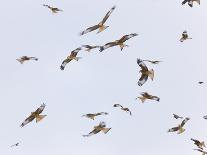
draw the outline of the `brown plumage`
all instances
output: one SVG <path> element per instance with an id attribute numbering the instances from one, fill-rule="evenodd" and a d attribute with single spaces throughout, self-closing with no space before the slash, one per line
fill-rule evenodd
<path id="1" fill-rule="evenodd" d="M 108 113 L 106 112 L 101 112 L 99 113 L 93 113 L 95 114 L 90 113 L 85 115 L 82 115 L 82 117 L 86 117 L 91 119 L 94 120 L 96 116 L 103 115 L 108 115 Z"/>
<path id="2" fill-rule="evenodd" d="M 88 45 L 82 45 L 83 49 L 84 47 L 86 51 L 89 52 L 93 49 L 98 48 L 100 48 L 100 46 L 96 46 Z"/>
<path id="3" fill-rule="evenodd" d="M 121 51 L 122 51 L 124 47 L 128 47 L 128 45 L 124 44 L 124 42 L 133 37 L 137 36 L 139 34 L 134 33 L 130 33 L 132 34 L 125 35 L 118 40 L 116 40 L 112 42 L 106 43 L 105 45 L 101 46 L 99 51 L 101 52 L 106 49 L 114 46 L 120 46 Z"/>
<path id="4" fill-rule="evenodd" d="M 156 96 L 151 95 L 146 92 L 142 92 L 141 94 L 142 96 L 135 98 L 138 99 L 139 98 L 140 99 L 142 103 L 144 103 L 146 99 L 158 101 L 159 103 L 160 99 L 160 98 Z"/>
<path id="5" fill-rule="evenodd" d="M 190 118 L 186 117 L 181 123 L 180 125 L 179 123 L 179 125 L 168 130 L 168 132 L 177 132 L 178 131 L 177 135 L 178 134 L 180 134 L 184 132 L 186 130 L 183 128 L 186 123 L 186 122 L 190 120 Z"/>
<path id="6" fill-rule="evenodd" d="M 52 12 L 53 13 L 57 13 L 61 11 L 64 11 L 60 9 L 55 7 L 51 7 L 51 6 L 43 4 L 43 6 L 49 8 Z"/>
<path id="7" fill-rule="evenodd" d="M 129 108 L 124 108 L 122 105 L 118 104 L 114 104 L 113 107 L 120 107 L 121 109 L 122 110 L 126 112 L 129 112 L 130 115 L 132 115 L 131 110 L 130 112 Z"/>
<path id="8" fill-rule="evenodd" d="M 27 124 L 34 120 L 35 119 L 36 119 L 36 123 L 40 121 L 46 116 L 48 115 L 40 115 L 43 111 L 46 105 L 43 103 L 35 112 L 31 112 L 30 116 L 27 118 L 25 120 L 21 125 L 21 127 L 23 127 Z"/>
<path id="9" fill-rule="evenodd" d="M 153 69 L 149 70 L 143 61 L 144 60 L 138 59 L 137 58 L 137 63 L 141 68 L 140 73 L 142 73 L 142 74 L 138 82 L 138 85 L 141 86 L 148 80 L 148 75 L 151 79 L 152 81 L 154 78 L 154 70 Z"/>
<path id="10" fill-rule="evenodd" d="M 78 52 L 82 49 L 80 47 L 76 49 L 72 51 L 71 51 L 70 55 L 63 61 L 60 67 L 61 70 L 64 70 L 65 66 L 72 60 L 74 60 L 78 61 L 81 57 L 77 57 Z"/>
<path id="11" fill-rule="evenodd" d="M 25 61 L 33 60 L 38 61 L 38 58 L 34 57 L 23 56 L 15 60 L 19 61 L 22 65 Z"/>
<path id="12" fill-rule="evenodd" d="M 200 141 L 192 138 L 191 139 L 198 148 L 203 150 L 203 147 L 206 147 L 204 141 Z"/>
<path id="13" fill-rule="evenodd" d="M 99 33 L 105 30 L 105 29 L 109 27 L 110 26 L 105 26 L 104 24 L 107 20 L 116 7 L 114 5 L 107 13 L 103 19 L 99 24 L 92 26 L 81 32 L 80 35 L 83 35 L 92 31 L 99 29 L 97 33 Z"/>
<path id="14" fill-rule="evenodd" d="M 100 122 L 98 126 L 94 126 L 94 128 L 89 134 L 85 135 L 82 136 L 87 137 L 88 137 L 98 133 L 101 131 L 106 134 L 111 128 L 106 128 L 106 126 L 105 122 Z"/>
<path id="15" fill-rule="evenodd" d="M 189 37 L 186 30 L 182 33 L 182 36 L 180 40 L 180 42 L 182 42 L 188 39 L 192 39 L 193 38 L 189 38 Z"/>

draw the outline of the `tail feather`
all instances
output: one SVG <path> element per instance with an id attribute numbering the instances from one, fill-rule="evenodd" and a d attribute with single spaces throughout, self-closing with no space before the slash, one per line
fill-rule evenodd
<path id="1" fill-rule="evenodd" d="M 43 119 L 43 118 L 47 116 L 48 115 L 39 115 L 35 117 L 36 119 L 36 123 L 37 123 Z"/>
<path id="2" fill-rule="evenodd" d="M 106 134 L 111 128 L 104 128 L 102 131 Z"/>
<path id="3" fill-rule="evenodd" d="M 22 65 L 24 61 L 20 59 L 15 59 L 18 61 L 19 61 Z"/>
<path id="4" fill-rule="evenodd" d="M 145 102 L 146 98 L 142 97 L 138 97 L 141 101 L 143 104 Z"/>
<path id="5" fill-rule="evenodd" d="M 155 70 L 151 69 L 148 76 L 150 77 L 153 82 L 154 76 L 154 71 Z"/>

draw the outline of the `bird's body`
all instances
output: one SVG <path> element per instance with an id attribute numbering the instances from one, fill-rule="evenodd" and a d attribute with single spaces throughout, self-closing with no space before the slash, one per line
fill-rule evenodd
<path id="1" fill-rule="evenodd" d="M 198 148 L 203 150 L 203 147 L 206 147 L 204 141 L 200 141 L 192 138 L 191 139 Z"/>
<path id="2" fill-rule="evenodd" d="M 116 40 L 112 42 L 106 43 L 105 45 L 101 46 L 99 51 L 101 52 L 106 49 L 114 46 L 120 46 L 121 51 L 122 51 L 124 47 L 128 47 L 128 45 L 124 44 L 124 42 L 133 37 L 137 36 L 139 34 L 133 33 L 130 34 L 122 36 L 119 40 Z"/>
<path id="3" fill-rule="evenodd" d="M 43 111 L 46 105 L 43 103 L 35 112 L 31 112 L 30 116 L 27 118 L 25 120 L 21 125 L 21 127 L 23 127 L 27 124 L 34 120 L 35 119 L 36 119 L 36 123 L 40 121 L 45 117 L 48 115 L 40 115 Z"/>
<path id="4" fill-rule="evenodd" d="M 183 128 L 187 121 L 191 119 L 187 117 L 180 123 L 182 124 L 179 124 L 179 125 L 168 130 L 168 132 L 177 132 L 177 134 L 180 134 L 184 132 L 186 130 Z"/>
<path id="5" fill-rule="evenodd" d="M 87 137 L 88 137 L 98 133 L 101 131 L 106 134 L 111 128 L 106 128 L 106 126 L 104 122 L 100 122 L 98 126 L 94 126 L 94 128 L 89 134 L 85 135 L 82 136 Z"/>
<path id="6" fill-rule="evenodd" d="M 192 7 L 193 7 L 193 3 L 196 2 L 200 5 L 200 0 L 184 0 L 182 3 L 182 5 L 186 4 L 187 2 L 189 6 Z"/>
<path id="7" fill-rule="evenodd" d="M 83 35 L 90 32 L 98 29 L 98 32 L 96 33 L 99 33 L 103 31 L 107 28 L 110 27 L 105 25 L 104 25 L 107 20 L 116 7 L 114 5 L 107 13 L 100 23 L 96 25 L 90 27 L 80 33 L 80 35 Z"/>
<path id="8" fill-rule="evenodd" d="M 129 110 L 130 109 L 125 107 L 125 109 L 122 105 L 118 104 L 114 104 L 113 107 L 120 107 L 121 109 L 122 110 L 126 112 L 129 112 L 130 115 L 132 115 L 131 111 Z"/>
<path id="9" fill-rule="evenodd" d="M 68 57 L 63 61 L 60 67 L 61 70 L 64 70 L 65 66 L 72 60 L 74 60 L 78 61 L 81 57 L 77 57 L 78 52 L 82 49 L 80 47 L 72 51 Z"/>
<path id="10" fill-rule="evenodd" d="M 83 49 L 84 47 L 86 51 L 89 52 L 93 49 L 98 48 L 100 48 L 100 46 L 96 46 L 88 45 L 82 45 Z"/>
<path id="11" fill-rule="evenodd" d="M 140 99 L 142 103 L 144 103 L 146 99 L 158 101 L 159 103 L 160 99 L 160 98 L 156 96 L 151 95 L 146 92 L 142 92 L 141 94 L 142 96 L 135 98 L 138 99 L 139 98 Z"/>
<path id="12" fill-rule="evenodd" d="M 193 39 L 191 38 L 189 38 L 188 33 L 187 35 L 187 31 L 183 31 L 182 36 L 180 40 L 180 42 L 184 42 L 185 40 L 189 39 Z"/>
<path id="13" fill-rule="evenodd" d="M 19 61 L 22 65 L 25 61 L 33 60 L 38 61 L 38 58 L 34 57 L 23 56 L 15 60 Z"/>
<path id="14" fill-rule="evenodd" d="M 141 59 L 137 59 L 137 63 L 141 68 L 140 73 L 142 74 L 138 82 L 138 85 L 141 86 L 147 81 L 148 77 L 148 75 L 151 79 L 152 81 L 154 78 L 154 70 L 153 69 L 149 70 L 145 64 Z"/>
<path id="15" fill-rule="evenodd" d="M 57 13 L 61 11 L 64 11 L 60 9 L 55 7 L 52 7 L 48 5 L 43 4 L 43 6 L 44 6 L 48 8 L 53 12 L 51 13 Z"/>
<path id="16" fill-rule="evenodd" d="M 96 116 L 103 115 L 108 115 L 108 113 L 106 112 L 101 112 L 99 113 L 93 113 L 95 114 L 90 113 L 85 115 L 82 115 L 82 117 L 86 117 L 91 119 L 94 120 Z"/>

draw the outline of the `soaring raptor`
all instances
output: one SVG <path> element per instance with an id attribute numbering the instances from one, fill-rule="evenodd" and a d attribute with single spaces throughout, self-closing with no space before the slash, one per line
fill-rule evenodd
<path id="1" fill-rule="evenodd" d="M 122 110 L 126 112 L 129 112 L 130 115 L 132 115 L 131 111 L 129 110 L 130 109 L 125 107 L 125 109 L 122 105 L 118 104 L 114 104 L 113 107 L 120 107 L 121 109 Z"/>
<path id="2" fill-rule="evenodd" d="M 35 119 L 36 119 L 36 123 L 40 121 L 46 116 L 48 115 L 40 115 L 43 111 L 46 105 L 43 103 L 35 112 L 31 112 L 30 116 L 27 118 L 25 120 L 21 125 L 21 127 L 23 127 L 27 124 L 34 120 Z"/>
<path id="3" fill-rule="evenodd" d="M 193 38 L 189 38 L 189 37 L 186 30 L 184 32 L 183 30 L 182 36 L 180 40 L 180 42 L 183 42 L 188 39 L 192 39 Z"/>
<path id="4" fill-rule="evenodd" d="M 64 70 L 65 66 L 72 60 L 74 60 L 78 61 L 81 57 L 77 57 L 78 52 L 82 49 L 80 47 L 76 49 L 72 51 L 71 51 L 70 55 L 63 61 L 60 67 L 61 70 Z"/>
<path id="5" fill-rule="evenodd" d="M 203 147 L 206 147 L 204 141 L 200 141 L 192 138 L 191 139 L 198 148 L 203 150 Z"/>
<path id="6" fill-rule="evenodd" d="M 101 46 L 99 51 L 101 52 L 106 49 L 114 46 L 120 46 L 121 51 L 122 51 L 124 47 L 128 47 L 128 45 L 124 44 L 124 42 L 133 37 L 137 36 L 139 34 L 135 33 L 133 33 L 126 35 L 122 36 L 119 40 L 116 40 L 112 42 L 106 43 L 105 45 Z"/>
<path id="7" fill-rule="evenodd" d="M 104 24 L 107 20 L 116 7 L 114 5 L 107 13 L 100 23 L 96 25 L 90 27 L 80 33 L 80 35 L 83 35 L 89 32 L 99 29 L 97 33 L 99 33 L 105 30 L 105 29 L 109 27 L 110 26 L 105 26 Z"/>
<path id="8" fill-rule="evenodd" d="M 34 57 L 23 56 L 15 60 L 19 61 L 22 65 L 25 61 L 33 60 L 38 61 L 38 58 Z"/>
<path id="9" fill-rule="evenodd" d="M 186 130 L 183 128 L 186 123 L 186 122 L 190 120 L 190 118 L 186 117 L 181 123 L 180 125 L 179 123 L 179 125 L 168 130 L 168 132 L 177 132 L 178 131 L 177 135 L 178 134 L 180 134 L 184 132 Z"/>
<path id="10" fill-rule="evenodd" d="M 64 11 L 60 9 L 55 7 L 51 7 L 51 6 L 43 4 L 43 6 L 49 8 L 52 12 L 53 13 L 57 13 L 61 11 Z"/>
<path id="11" fill-rule="evenodd" d="M 141 94 L 142 96 L 135 98 L 138 99 L 139 98 L 140 99 L 142 103 L 144 103 L 146 99 L 154 100 L 159 102 L 160 100 L 160 98 L 156 96 L 151 95 L 146 92 L 142 92 Z"/>
<path id="12" fill-rule="evenodd" d="M 193 2 L 197 2 L 200 6 L 200 0 L 184 0 L 182 3 L 183 6 L 184 4 L 189 3 L 187 4 L 191 7 L 193 7 Z"/>
<path id="13" fill-rule="evenodd" d="M 90 113 L 88 114 L 82 115 L 82 117 L 86 117 L 91 119 L 94 120 L 96 116 L 103 115 L 108 115 L 108 113 L 106 112 L 101 112 L 99 113 L 93 113 L 95 114 Z"/>
<path id="14" fill-rule="evenodd" d="M 101 131 L 105 133 L 105 134 L 112 128 L 106 128 L 106 126 L 105 122 L 100 122 L 98 126 L 94 126 L 94 128 L 89 134 L 85 135 L 82 136 L 87 137 L 88 137 L 98 133 Z"/>
<path id="15" fill-rule="evenodd" d="M 149 70 L 143 61 L 144 60 L 138 59 L 137 58 L 137 63 L 141 68 L 140 72 L 142 73 L 142 74 L 138 82 L 138 85 L 141 86 L 147 81 L 148 77 L 148 75 L 151 79 L 152 81 L 154 77 L 154 70 L 153 69 Z"/>

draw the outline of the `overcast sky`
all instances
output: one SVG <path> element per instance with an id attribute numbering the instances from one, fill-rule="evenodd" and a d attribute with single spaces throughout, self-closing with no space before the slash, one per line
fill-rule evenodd
<path id="1" fill-rule="evenodd" d="M 187 154 L 201 154 L 193 150 L 194 146 L 190 138 L 195 138 L 207 141 L 207 121 L 201 117 L 207 114 L 206 91 L 206 84 L 198 86 L 197 81 L 207 82 L 206 58 L 207 14 L 207 1 L 201 0 L 200 6 L 195 3 L 193 8 L 181 5 L 182 0 L 90 0 L 86 1 L 82 0 L 69 1 L 65 0 L 34 0 L 6 0 L 1 1 L 0 12 L 1 25 L 0 30 L 0 55 L 1 59 L 0 64 L 1 73 L 0 78 L 0 101 L 1 107 L 0 120 L 1 124 L 0 133 L 0 154 L 5 155 L 70 155 L 102 155 L 109 154 L 130 155 L 141 154 L 147 155 L 156 154 L 162 155 Z M 128 47 L 122 51 L 117 47 L 110 48 L 100 53 L 97 48 L 89 53 L 81 50 L 78 55 L 83 58 L 78 62 L 72 60 L 62 72 L 59 68 L 63 60 L 76 48 L 84 44 L 99 45 L 118 39 L 122 36 L 130 33 L 136 33 L 140 35 L 127 41 Z M 158 65 L 148 64 L 149 69 L 153 68 L 155 72 L 155 77 L 153 82 L 149 80 L 141 88 L 137 84 L 140 69 L 136 62 L 137 58 L 164 61 Z M 97 35 L 95 31 L 80 37 L 79 32 L 100 22 L 106 13 L 115 4 L 116 8 L 105 24 L 110 26 L 107 30 Z M 36 125 L 34 121 L 21 129 L 20 125 L 28 115 L 44 102 L 47 108 L 42 112 L 48 116 Z M 192 118 L 185 126 L 186 130 L 183 134 L 167 133 L 168 129 L 179 124 L 182 120 L 175 120 L 172 116 L 173 113 Z M 106 135 L 102 133 L 86 138 L 81 136 L 90 132 L 100 121 L 105 121 L 108 127 L 112 128 Z M 160 102 L 148 101 L 144 104 L 135 99 L 143 90 L 160 97 Z M 94 121 L 80 116 L 87 113 L 102 112 L 109 112 L 108 116 L 99 116 Z M 39 57 L 39 61 L 29 61 L 22 65 L 15 60 L 23 55 Z M 194 38 L 183 43 L 178 42 L 184 29 L 188 31 L 189 36 Z M 113 103 L 118 103 L 132 110 L 132 116 L 117 108 L 113 108 Z M 65 10 L 57 14 L 52 14 L 50 10 L 41 5 L 46 4 Z M 9 147 L 19 141 L 21 146 L 14 148 Z"/>

